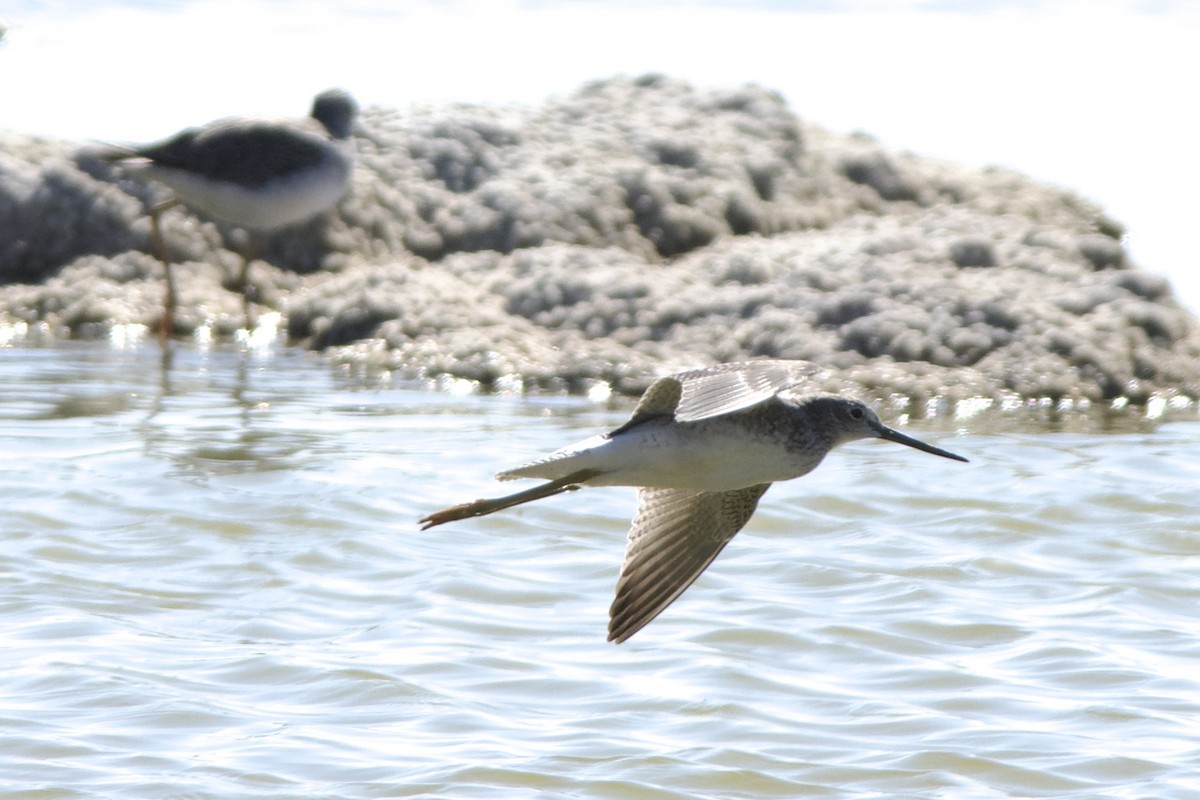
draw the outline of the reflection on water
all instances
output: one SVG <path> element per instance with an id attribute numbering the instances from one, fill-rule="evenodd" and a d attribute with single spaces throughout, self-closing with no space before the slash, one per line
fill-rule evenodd
<path id="1" fill-rule="evenodd" d="M 749 526 L 677 604 L 625 646 L 605 643 L 605 621 L 635 497 L 626 489 L 588 490 L 419 534 L 415 519 L 432 509 L 497 491 L 492 472 L 620 423 L 627 414 L 574 399 L 459 396 L 397 388 L 366 391 L 302 352 L 72 345 L 0 351 L 0 498 L 0 642 L 7 666 L 0 673 L 0 776 L 30 797 L 798 797 L 1194 797 L 1200 711 L 1200 424 L 1183 422 L 1101 436 L 1082 427 L 1053 435 L 986 416 L 913 431 L 973 459 L 963 466 L 869 441 L 846 446 L 809 477 L 772 487 Z"/>

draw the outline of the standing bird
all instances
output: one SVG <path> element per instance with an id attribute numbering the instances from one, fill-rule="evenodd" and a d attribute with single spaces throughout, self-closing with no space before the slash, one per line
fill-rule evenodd
<path id="1" fill-rule="evenodd" d="M 647 389 L 629 421 L 609 433 L 595 436 L 522 466 L 499 473 L 496 479 L 543 478 L 547 483 L 503 497 L 478 500 L 438 511 L 421 519 L 422 530 L 451 521 L 486 514 L 584 486 L 637 486 L 640 501 L 628 535 L 627 548 L 610 613 L 608 641 L 623 643 L 669 606 L 707 567 L 750 518 L 770 483 L 799 477 L 813 470 L 836 445 L 863 438 L 881 438 L 961 462 L 967 459 L 905 435 L 882 424 L 875 412 L 859 401 L 833 396 L 786 396 L 780 393 L 798 386 L 820 369 L 806 362 L 765 360 L 718 365 L 659 378 Z"/>
<path id="2" fill-rule="evenodd" d="M 174 282 L 159 225 L 159 215 L 181 202 L 219 220 L 249 229 L 254 235 L 270 232 L 311 218 L 332 208 L 348 189 L 353 165 L 353 145 L 350 136 L 358 105 L 345 90 L 330 89 L 316 96 L 309 118 L 297 120 L 228 119 L 183 131 L 168 139 L 147 146 L 112 148 L 99 154 L 137 177 L 157 180 L 172 189 L 175 197 L 150 209 L 155 242 L 166 269 L 167 283 L 163 329 L 171 331 L 176 300 Z M 247 328 L 251 327 L 248 279 L 252 254 L 246 253 L 237 283 L 243 294 Z"/>

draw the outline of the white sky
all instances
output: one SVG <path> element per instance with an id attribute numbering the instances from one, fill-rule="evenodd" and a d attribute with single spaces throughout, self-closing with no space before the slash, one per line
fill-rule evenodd
<path id="1" fill-rule="evenodd" d="M 390 2 L 367 0 L 334 3 L 276 0 L 216 0 L 187 3 L 0 0 L 0 21 L 10 29 L 0 48 L 0 128 L 78 140 L 151 140 L 186 126 L 229 115 L 302 116 L 317 91 L 337 84 L 351 90 L 362 103 L 404 108 L 413 103 L 485 102 L 534 104 L 599 77 L 657 71 L 704 86 L 729 86 L 752 81 L 782 92 L 799 116 L 831 129 L 868 131 L 889 146 L 972 165 L 1000 164 L 1081 192 L 1127 226 L 1129 249 L 1139 266 L 1170 277 L 1184 303 L 1200 312 L 1200 259 L 1187 241 L 1200 213 L 1194 192 L 1200 185 L 1200 4 L 1182 0 L 1029 0 L 1025 2 L 875 1 L 637 3 L 633 0 Z"/>

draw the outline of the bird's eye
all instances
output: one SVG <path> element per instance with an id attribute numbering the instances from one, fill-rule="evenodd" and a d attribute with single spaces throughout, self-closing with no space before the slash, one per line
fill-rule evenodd
<path id="1" fill-rule="evenodd" d="M 862 419 L 864 416 L 864 412 L 862 408 L 855 407 L 850 410 L 850 414 L 852 418 L 857 419 Z"/>

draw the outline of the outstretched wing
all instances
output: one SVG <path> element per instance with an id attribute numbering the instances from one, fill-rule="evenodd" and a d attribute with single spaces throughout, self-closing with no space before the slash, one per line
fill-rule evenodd
<path id="1" fill-rule="evenodd" d="M 695 421 L 752 407 L 771 399 L 782 391 L 797 386 L 821 369 L 810 362 L 781 360 L 762 360 L 721 364 L 708 368 L 681 373 L 673 377 L 680 382 L 682 388 L 681 397 L 674 411 L 676 420 L 683 422 Z"/>
<path id="2" fill-rule="evenodd" d="M 745 362 L 732 362 L 680 373 L 658 379 L 647 388 L 629 421 L 609 434 L 615 435 L 639 424 L 652 417 L 669 416 L 680 422 L 696 421 L 746 409 L 770 400 L 782 391 L 797 386 L 819 371 L 820 367 L 809 362 L 786 360 L 760 360 Z"/>
<path id="3" fill-rule="evenodd" d="M 762 484 L 732 491 L 704 492 L 677 489 L 639 488 L 639 507 L 630 529 L 625 557 L 610 614 L 608 640 L 622 643 L 647 624 L 673 602 L 705 569 L 752 516 L 759 500 L 771 484 Z"/>

